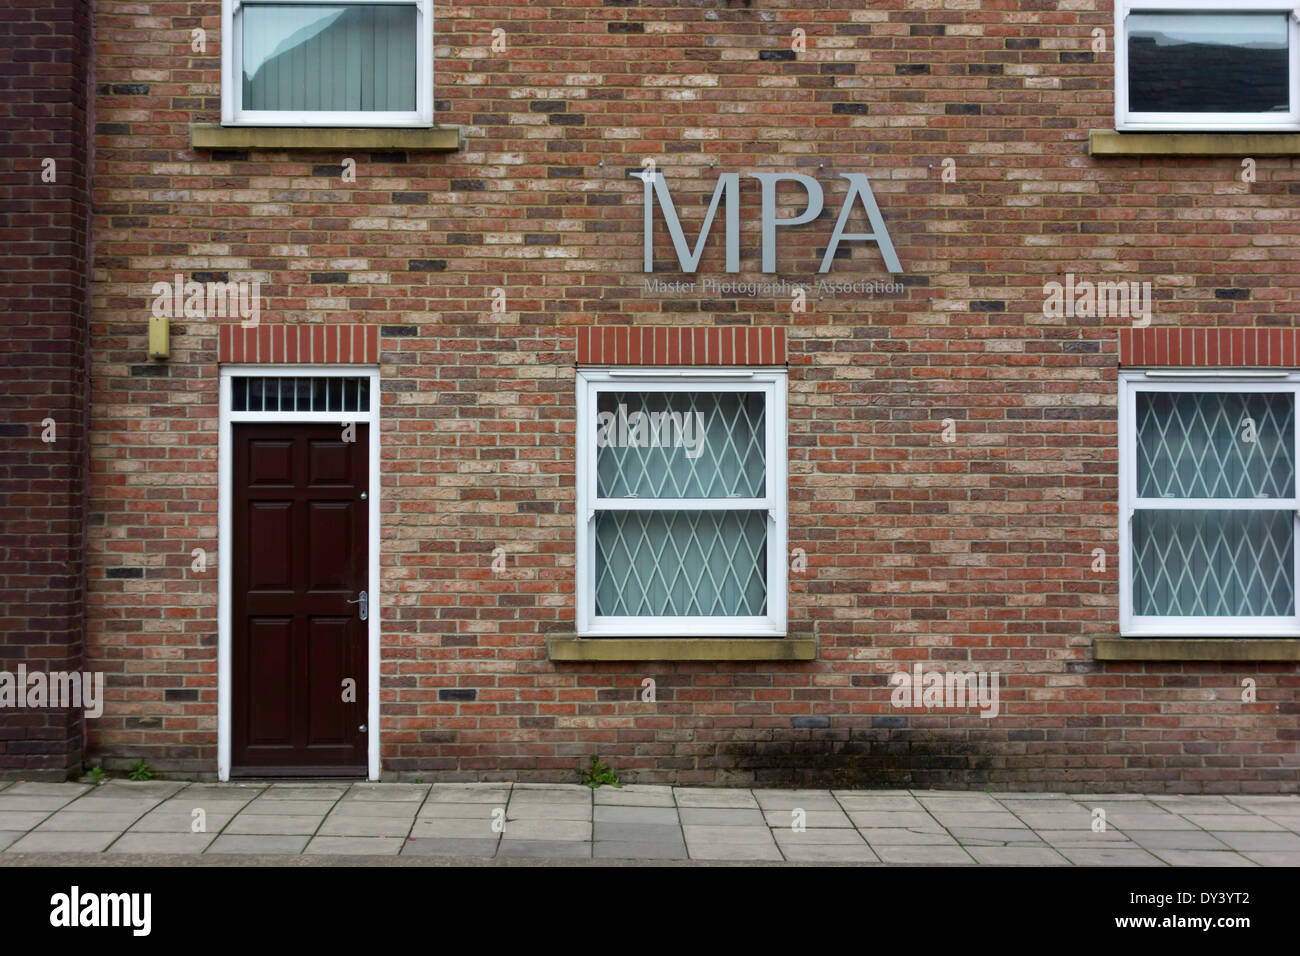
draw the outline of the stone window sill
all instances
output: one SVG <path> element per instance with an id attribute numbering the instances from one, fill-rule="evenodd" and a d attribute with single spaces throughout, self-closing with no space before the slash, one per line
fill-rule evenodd
<path id="1" fill-rule="evenodd" d="M 1121 156 L 1231 156 L 1236 157 L 1275 156 L 1300 156 L 1300 133 L 1231 133 L 1209 132 L 1203 133 L 1119 132 L 1115 130 L 1095 129 L 1089 132 L 1089 154 L 1094 157 Z"/>
<path id="2" fill-rule="evenodd" d="M 196 122 L 190 126 L 191 146 L 195 149 L 326 149 L 395 150 L 425 152 L 452 152 L 460 149 L 460 126 L 438 126 L 430 128 L 332 128 L 228 126 Z"/>
<path id="3" fill-rule="evenodd" d="M 548 655 L 550 660 L 560 662 L 631 661 L 811 661 L 817 659 L 817 642 L 814 638 L 580 638 L 574 635 L 554 635 L 548 638 Z"/>
<path id="4" fill-rule="evenodd" d="M 1094 658 L 1098 661 L 1210 661 L 1225 662 L 1276 661 L 1300 661 L 1300 639 L 1170 638 L 1125 638 L 1105 637 L 1094 640 Z"/>

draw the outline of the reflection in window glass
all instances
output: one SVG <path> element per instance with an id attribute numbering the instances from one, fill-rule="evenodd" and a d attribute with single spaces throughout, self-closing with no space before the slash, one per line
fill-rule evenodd
<path id="1" fill-rule="evenodd" d="M 245 4 L 242 9 L 243 108 L 249 110 L 314 111 L 412 111 L 416 109 L 417 13 L 414 5 L 364 4 L 359 5 Z"/>
<path id="2" fill-rule="evenodd" d="M 1135 112 L 1248 113 L 1288 112 L 1289 104 L 1288 22 L 1286 14 L 1170 14 L 1133 14 L 1127 19 L 1129 110 Z"/>

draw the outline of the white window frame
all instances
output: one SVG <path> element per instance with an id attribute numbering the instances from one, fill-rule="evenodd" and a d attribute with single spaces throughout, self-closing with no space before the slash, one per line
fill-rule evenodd
<path id="1" fill-rule="evenodd" d="M 357 128 L 428 127 L 433 126 L 433 0 L 222 0 L 222 124 L 229 126 L 343 127 Z M 258 4 L 306 4 L 339 5 L 385 4 L 415 7 L 417 13 L 416 72 L 416 109 L 410 112 L 386 111 L 352 111 L 244 110 L 242 106 L 242 8 L 254 2 Z"/>
<path id="2" fill-rule="evenodd" d="M 577 544 L 576 565 L 576 624 L 579 637 L 784 637 L 787 633 L 787 375 L 785 370 L 710 370 L 679 368 L 580 369 L 577 374 L 576 483 Z M 688 502 L 691 510 L 767 511 L 767 614 L 763 616 L 667 616 L 653 617 L 599 616 L 595 614 L 596 570 L 595 516 L 598 511 L 680 510 Z M 699 498 L 683 499 L 601 498 L 597 496 L 596 410 L 598 393 L 606 391 L 697 392 L 750 391 L 765 395 L 765 439 L 766 469 L 764 498 Z"/>
<path id="3" fill-rule="evenodd" d="M 1292 442 L 1300 450 L 1300 372 L 1237 371 L 1214 373 L 1163 371 L 1124 371 L 1119 376 L 1119 533 L 1120 629 L 1123 637 L 1300 637 L 1300 595 L 1296 601 L 1296 616 L 1238 617 L 1142 616 L 1133 614 L 1132 523 L 1137 510 L 1198 510 L 1293 511 L 1293 585 L 1300 591 L 1300 498 L 1244 499 L 1170 499 L 1137 497 L 1137 395 L 1142 392 L 1289 392 L 1295 396 L 1296 406 Z M 1293 485 L 1293 494 L 1300 488 L 1300 474 Z"/>
<path id="4" fill-rule="evenodd" d="M 1115 129 L 1125 131 L 1293 131 L 1300 130 L 1300 12 L 1300 0 L 1191 0 L 1116 0 L 1114 33 L 1115 63 Z M 1272 13 L 1289 13 L 1289 82 L 1290 110 L 1287 114 L 1267 113 L 1245 113 L 1129 112 L 1128 49 L 1126 22 L 1129 14 L 1190 13 L 1217 13 L 1229 14 Z"/>
<path id="5" fill-rule="evenodd" d="M 233 673 L 232 605 L 233 589 L 233 426 L 237 423 L 309 423 L 342 425 L 349 422 L 368 425 L 368 595 L 370 611 L 367 620 L 368 688 L 367 737 L 367 780 L 378 781 L 380 773 L 380 673 L 382 598 L 380 586 L 380 496 L 380 440 L 381 374 L 377 367 L 346 365 L 279 365 L 242 364 L 221 366 L 219 379 L 218 500 L 218 780 L 229 781 L 232 761 Z M 369 379 L 369 412 L 233 411 L 233 380 L 240 377 L 285 378 L 347 377 Z"/>

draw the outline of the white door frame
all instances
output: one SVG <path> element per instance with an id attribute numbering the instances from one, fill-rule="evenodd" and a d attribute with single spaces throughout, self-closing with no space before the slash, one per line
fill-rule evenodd
<path id="1" fill-rule="evenodd" d="M 240 365 L 221 365 L 220 376 L 218 461 L 219 475 L 218 554 L 219 603 L 218 610 L 218 774 L 220 781 L 230 780 L 232 736 L 232 647 L 231 606 L 232 594 L 231 557 L 233 545 L 233 425 L 237 423 L 293 423 L 344 424 L 349 421 L 369 425 L 368 470 L 369 537 L 368 546 L 368 592 L 369 596 L 367 696 L 368 780 L 379 780 L 379 694 L 381 601 L 379 568 L 380 546 L 380 370 L 374 366 L 322 365 Z M 232 378 L 241 376 L 280 377 L 369 377 L 369 411 L 364 413 L 326 412 L 232 412 Z"/>

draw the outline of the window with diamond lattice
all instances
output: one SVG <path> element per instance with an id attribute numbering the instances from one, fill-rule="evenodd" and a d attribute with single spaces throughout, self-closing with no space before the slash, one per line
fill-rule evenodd
<path id="1" fill-rule="evenodd" d="M 585 636 L 767 636 L 785 635 L 785 373 L 780 372 L 656 370 L 639 374 L 631 370 L 583 371 L 578 374 L 578 632 Z"/>
<path id="2" fill-rule="evenodd" d="M 1156 373 L 1125 373 L 1121 379 L 1121 629 L 1127 636 L 1300 636 L 1297 602 L 1296 396 L 1300 379 L 1289 373 L 1242 373 L 1242 381 L 1171 379 Z"/>

